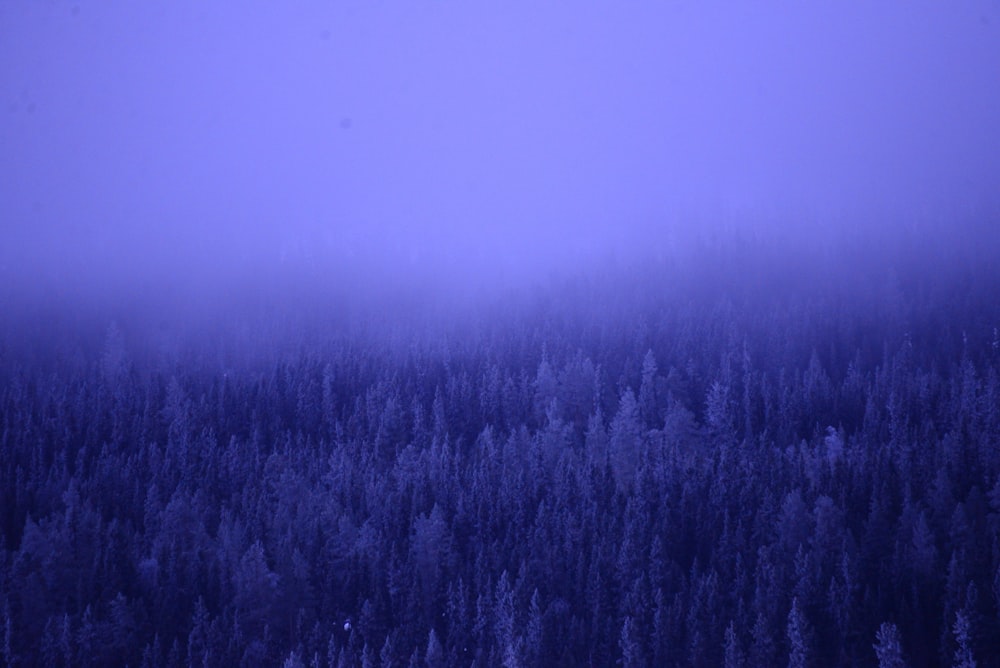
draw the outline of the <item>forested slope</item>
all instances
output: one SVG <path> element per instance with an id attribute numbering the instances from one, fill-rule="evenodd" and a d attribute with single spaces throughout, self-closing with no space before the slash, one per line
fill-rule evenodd
<path id="1" fill-rule="evenodd" d="M 0 655 L 7 665 L 316 665 L 875 666 L 900 651 L 910 666 L 988 664 L 1000 651 L 1000 283 L 988 261 L 935 266 L 928 257 L 883 264 L 857 253 L 797 257 L 726 245 L 685 260 L 614 267 L 540 285 L 433 322 L 373 309 L 364 326 L 337 327 L 337 312 L 304 323 L 275 312 L 200 336 L 175 336 L 168 325 L 55 314 L 31 323 L 8 320 L 0 360 L 0 601 L 4 629 Z"/>

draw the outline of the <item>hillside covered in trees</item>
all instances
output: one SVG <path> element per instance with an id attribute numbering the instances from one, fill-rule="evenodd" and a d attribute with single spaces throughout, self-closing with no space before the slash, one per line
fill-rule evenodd
<path id="1" fill-rule="evenodd" d="M 1000 653 L 1000 271 L 982 246 L 943 245 L 936 237 L 926 243 L 799 249 L 749 239 L 705 244 L 688 254 L 604 265 L 503 294 L 422 313 L 420 304 L 377 299 L 264 298 L 257 309 L 222 308 L 196 326 L 176 312 L 9 300 L 0 347 L 0 657 L 7 666 L 629 666 L 986 666 Z"/>

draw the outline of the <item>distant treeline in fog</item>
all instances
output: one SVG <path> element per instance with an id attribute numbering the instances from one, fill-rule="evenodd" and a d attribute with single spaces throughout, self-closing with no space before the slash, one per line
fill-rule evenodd
<path id="1" fill-rule="evenodd" d="M 751 238 L 702 245 L 696 252 L 582 266 L 574 273 L 450 301 L 385 284 L 372 293 L 283 283 L 184 307 L 183 294 L 170 302 L 11 299 L 0 348 L 0 653 L 5 665 L 254 666 L 889 666 L 986 665 L 1000 650 L 1000 275 L 987 246 L 936 237 L 927 241 L 809 247 Z"/>

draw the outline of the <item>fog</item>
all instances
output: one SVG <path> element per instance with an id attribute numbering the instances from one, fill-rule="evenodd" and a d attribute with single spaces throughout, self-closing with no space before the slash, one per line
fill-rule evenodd
<path id="1" fill-rule="evenodd" d="M 683 2 L 633 3 L 246 3 L 214 6 L 196 2 L 54 2 L 0 4 L 0 274 L 13 294 L 123 295 L 171 292 L 178 300 L 204 298 L 255 276 L 259 286 L 277 274 L 359 290 L 376 285 L 389 291 L 450 284 L 510 285 L 574 268 L 608 253 L 622 260 L 722 229 L 802 240 L 875 228 L 890 236 L 912 224 L 995 221 L 1000 194 L 1000 10 L 998 2 L 766 3 Z"/>

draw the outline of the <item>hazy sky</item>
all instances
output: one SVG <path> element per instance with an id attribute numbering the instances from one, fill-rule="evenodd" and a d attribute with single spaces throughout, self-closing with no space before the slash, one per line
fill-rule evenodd
<path id="1" fill-rule="evenodd" d="M 812 220 L 869 212 L 901 214 L 996 205 L 1000 191 L 1000 5 L 998 1 L 622 2 L 32 2 L 0 2 L 0 245 L 0 260 L 8 267 L 28 262 L 45 271 L 117 262 L 137 271 L 177 263 L 224 267 L 268 255 L 300 258 L 308 248 L 369 255 L 439 262 L 550 257 L 592 244 L 618 229 L 676 230 L 701 216 L 781 217 L 808 211 Z"/>

